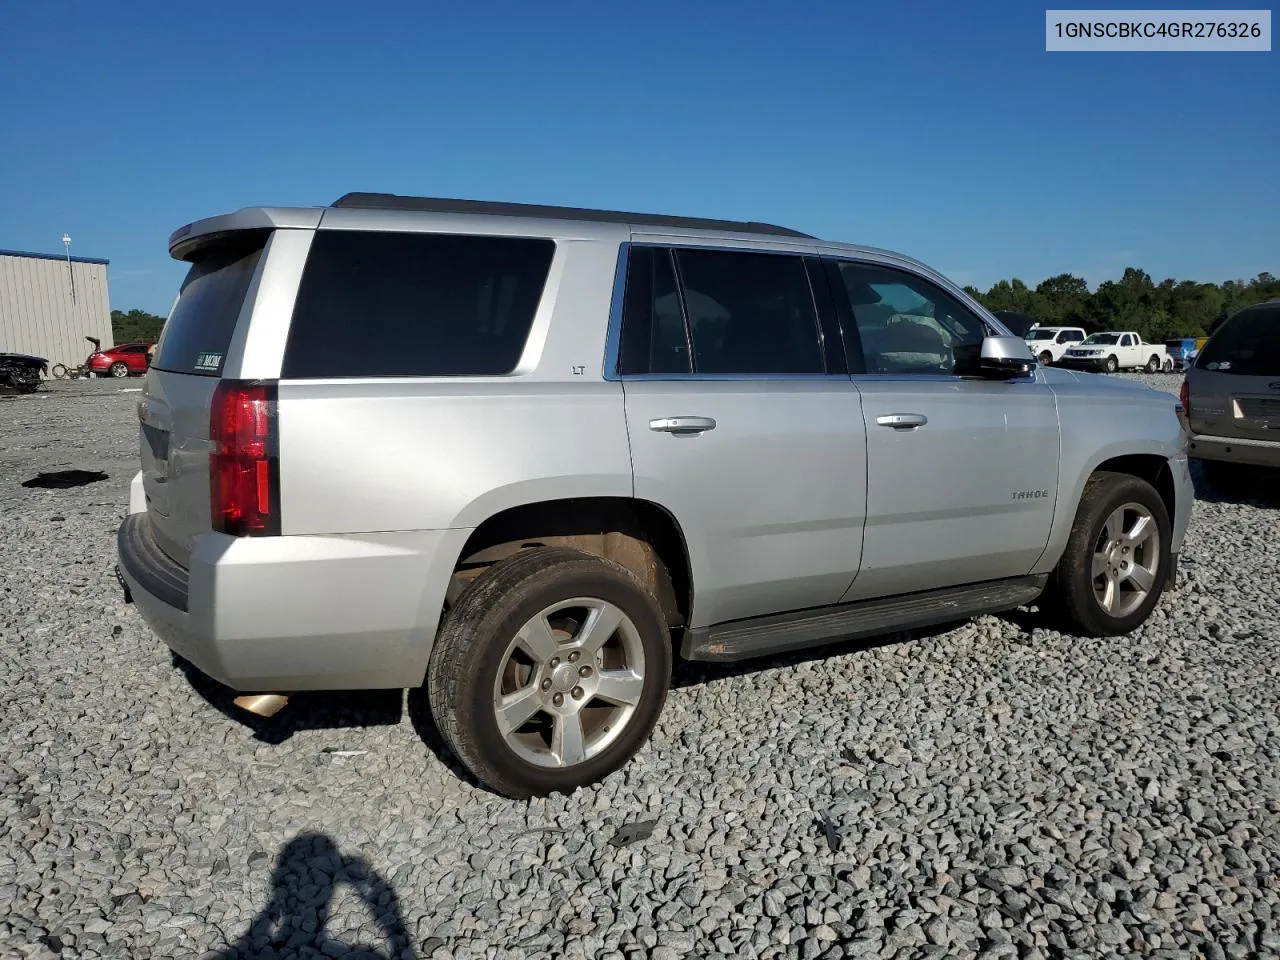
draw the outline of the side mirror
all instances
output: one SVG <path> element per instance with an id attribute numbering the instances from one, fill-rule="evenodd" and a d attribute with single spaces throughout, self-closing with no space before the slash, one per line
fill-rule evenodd
<path id="1" fill-rule="evenodd" d="M 1002 380 L 1013 379 L 1032 375 L 1038 363 L 1029 346 L 1021 338 L 1009 336 L 988 336 L 983 339 L 976 359 L 974 375 L 987 379 Z"/>

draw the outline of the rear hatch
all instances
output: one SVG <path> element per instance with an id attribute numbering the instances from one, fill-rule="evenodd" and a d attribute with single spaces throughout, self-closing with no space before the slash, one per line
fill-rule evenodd
<path id="1" fill-rule="evenodd" d="M 1203 347 L 1188 378 L 1190 389 L 1190 425 L 1196 434 L 1280 442 L 1280 306 L 1260 306 L 1241 311 L 1225 323 Z"/>
<path id="2" fill-rule="evenodd" d="M 211 402 L 221 377 L 247 294 L 258 271 L 270 230 L 246 230 L 222 235 L 187 255 L 193 261 L 159 340 L 139 406 L 141 459 L 147 512 L 154 537 L 162 551 L 186 567 L 195 536 L 212 530 L 209 471 Z"/>

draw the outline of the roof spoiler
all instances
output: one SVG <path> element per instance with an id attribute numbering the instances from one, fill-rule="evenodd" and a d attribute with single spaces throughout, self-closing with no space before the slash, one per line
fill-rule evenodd
<path id="1" fill-rule="evenodd" d="M 170 235 L 168 245 L 170 256 L 177 260 L 190 261 L 197 259 L 200 250 L 223 239 L 229 235 L 246 231 L 271 231 L 277 229 L 315 229 L 323 216 L 323 208 L 287 208 L 251 207 L 226 214 L 203 219 L 181 226 Z"/>

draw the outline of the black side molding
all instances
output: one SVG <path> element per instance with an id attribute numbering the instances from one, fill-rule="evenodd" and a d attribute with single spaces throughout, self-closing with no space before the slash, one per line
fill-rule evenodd
<path id="1" fill-rule="evenodd" d="M 1038 598 L 1049 578 L 1046 574 L 992 581 L 892 597 L 729 622 L 687 631 L 680 652 L 685 659 L 699 661 L 734 661 L 798 650 L 841 639 L 856 639 L 966 619 L 973 616 L 1012 609 Z"/>
<path id="2" fill-rule="evenodd" d="M 150 522 L 145 512 L 127 516 L 118 530 L 117 541 L 120 567 L 148 594 L 185 613 L 188 609 L 189 579 L 188 571 L 161 550 L 151 533 Z"/>

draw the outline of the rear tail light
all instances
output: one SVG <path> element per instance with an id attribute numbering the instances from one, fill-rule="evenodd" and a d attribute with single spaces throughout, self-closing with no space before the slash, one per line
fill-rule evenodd
<path id="1" fill-rule="evenodd" d="M 1180 409 L 1182 413 L 1185 417 L 1190 417 L 1190 402 L 1189 385 L 1185 378 L 1180 389 L 1179 399 Z"/>
<path id="2" fill-rule="evenodd" d="M 210 415 L 210 473 L 211 521 L 213 530 L 235 536 L 276 536 L 280 532 L 277 398 L 275 384 L 224 380 L 215 388 Z"/>

